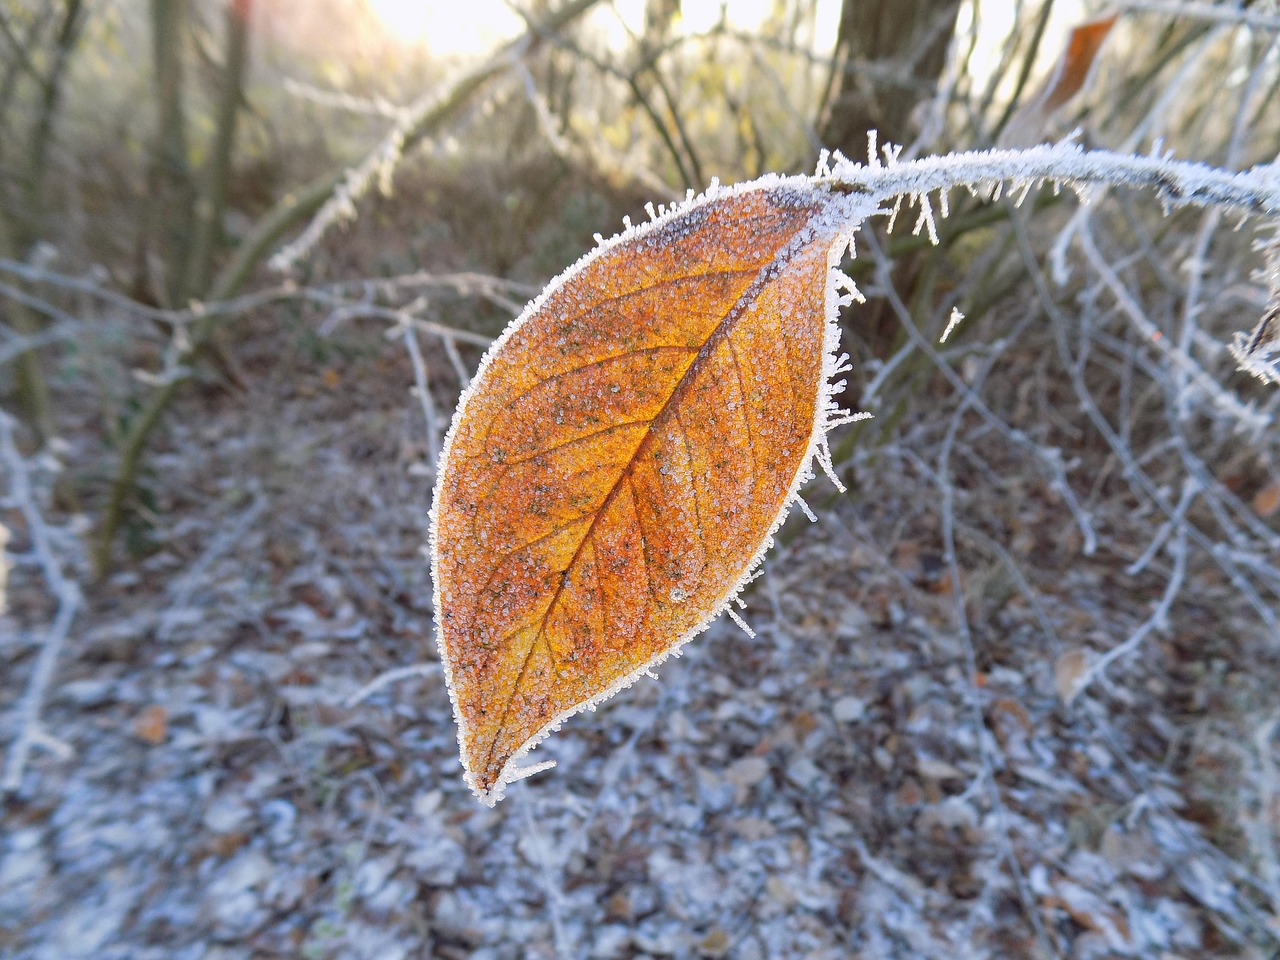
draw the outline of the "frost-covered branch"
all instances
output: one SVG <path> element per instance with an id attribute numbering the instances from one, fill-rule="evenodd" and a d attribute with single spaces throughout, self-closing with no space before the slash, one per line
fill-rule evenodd
<path id="1" fill-rule="evenodd" d="M 288 281 L 234 298 L 196 303 L 185 309 L 168 309 L 149 306 L 87 278 L 45 270 L 0 257 L 0 273 L 86 296 L 116 310 L 122 317 L 182 328 L 197 322 L 236 317 L 265 306 L 286 302 L 300 302 L 331 308 L 331 316 L 320 332 L 327 335 L 340 322 L 362 316 L 399 323 L 400 312 L 375 305 L 370 296 L 359 302 L 351 299 L 358 292 L 395 297 L 423 289 L 450 290 L 462 296 L 478 296 L 504 309 L 519 311 L 525 301 L 537 292 L 535 287 L 502 278 L 468 271 L 441 273 L 422 271 L 388 277 L 355 278 L 328 284 L 303 287 Z M 16 351 L 30 349 L 84 332 L 85 323 L 45 300 L 25 293 L 20 301 L 60 324 L 34 338 L 20 338 L 15 333 L 0 350 L 0 363 L 4 362 Z M 451 327 L 419 318 L 414 325 L 443 339 L 487 347 L 492 338 L 464 329 Z M 17 290 L 0 280 L 0 299 Z"/>
<path id="2" fill-rule="evenodd" d="M 1130 0 L 1121 5 L 1120 11 L 1126 13 L 1156 13 L 1178 18 L 1205 20 L 1224 24 L 1244 26 L 1265 30 L 1280 30 L 1280 17 L 1226 4 L 1179 2 L 1175 0 Z"/>
<path id="3" fill-rule="evenodd" d="M 55 618 L 43 641 L 23 697 L 17 707 L 17 732 L 7 754 L 0 782 L 0 793 L 9 793 L 19 789 L 32 746 L 41 745 L 67 752 L 66 746 L 42 731 L 39 716 L 63 645 L 81 602 L 79 586 L 64 574 L 53 547 L 51 533 L 38 508 L 25 461 L 18 452 L 13 440 L 13 422 L 7 414 L 0 412 L 0 459 L 9 477 L 9 498 L 23 517 L 33 554 L 57 603 Z"/>
<path id="4" fill-rule="evenodd" d="M 359 163 L 348 170 L 336 188 L 300 235 L 270 259 L 270 266 L 277 271 L 287 271 L 308 254 L 333 224 L 354 218 L 356 201 L 376 182 L 383 195 L 391 193 L 391 177 L 405 150 L 417 139 L 416 135 L 434 125 L 432 121 L 449 113 L 469 94 L 491 78 L 517 64 L 524 53 L 527 42 L 507 50 L 440 91 L 432 90 L 399 112 L 400 118 L 377 146 Z"/>
<path id="5" fill-rule="evenodd" d="M 404 121 L 406 109 L 381 97 L 360 97 L 341 91 L 324 89 L 287 76 L 282 83 L 286 92 L 294 96 L 328 108 L 359 114 L 378 116 L 398 121 Z"/>
<path id="6" fill-rule="evenodd" d="M 399 332 L 402 336 L 412 364 L 415 385 L 413 392 L 417 396 L 423 413 L 427 436 L 426 451 L 429 465 L 434 475 L 438 465 L 438 457 L 443 441 L 441 418 L 432 398 L 425 359 L 422 353 L 416 330 L 412 323 L 413 304 L 404 310 L 405 320 L 400 326 L 388 332 L 392 335 Z"/>
<path id="7" fill-rule="evenodd" d="M 427 677 L 441 671 L 440 662 L 430 661 L 391 669 L 382 673 L 350 695 L 343 703 L 348 708 L 353 708 L 385 687 L 405 679 Z"/>
<path id="8" fill-rule="evenodd" d="M 1280 215 L 1280 163 L 1263 164 L 1244 171 L 1233 171 L 1159 155 L 1139 156 L 1100 150 L 1088 151 L 1071 142 L 1014 150 L 973 151 L 904 161 L 899 159 L 901 148 L 890 145 L 878 150 L 874 130 L 869 139 L 868 163 L 856 163 L 836 155 L 833 162 L 823 155 L 814 183 L 867 194 L 878 203 L 889 203 L 890 228 L 905 203 L 915 203 L 920 210 L 913 232 L 925 231 L 935 244 L 938 234 L 931 194 L 937 193 L 939 213 L 947 215 L 949 190 L 960 187 L 987 192 L 994 201 L 1007 190 L 1019 204 L 1032 189 L 1042 185 L 1067 186 L 1088 200 L 1090 187 L 1113 186 L 1154 188 L 1166 205 L 1232 206 L 1246 214 Z M 1190 358 L 1184 344 L 1165 344 L 1149 324 L 1138 323 L 1143 334 L 1157 344 L 1182 373 L 1243 424 L 1258 428 L 1258 416 L 1223 391 Z M 1274 292 L 1270 310 L 1251 337 L 1239 336 L 1231 349 L 1242 368 L 1264 379 L 1280 380 L 1274 360 L 1278 309 Z M 1124 307 L 1129 303 L 1116 280 L 1111 286 Z M 1100 255 L 1083 239 L 1096 267 L 1100 264 Z M 1141 310 L 1129 309 L 1128 314 L 1141 321 Z"/>
<path id="9" fill-rule="evenodd" d="M 504 47 L 483 63 L 440 89 L 431 90 L 397 114 L 399 119 L 376 147 L 358 164 L 321 183 L 322 205 L 303 232 L 271 259 L 270 266 L 279 271 L 287 271 L 307 254 L 334 223 L 354 217 L 356 201 L 376 182 L 384 193 L 389 193 L 391 176 L 404 151 L 434 133 L 466 104 L 472 96 L 496 77 L 504 75 L 552 35 L 594 6 L 600 0 L 571 0 L 539 21 L 531 21 L 527 32 Z"/>
<path id="10" fill-rule="evenodd" d="M 1202 394 L 1218 411 L 1232 419 L 1243 429 L 1256 434 L 1267 425 L 1268 419 L 1223 388 L 1192 358 L 1189 350 L 1169 341 L 1146 315 L 1142 307 L 1124 286 L 1119 277 L 1098 248 L 1091 231 L 1086 227 L 1079 231 L 1081 248 L 1090 264 L 1101 279 L 1104 286 L 1114 297 L 1121 311 L 1141 334 L 1162 354 L 1176 373 L 1185 380 L 1186 386 L 1178 389 L 1179 400 L 1189 397 L 1188 391 Z"/>
<path id="11" fill-rule="evenodd" d="M 1276 368 L 1280 360 L 1280 234 L 1261 245 L 1268 259 L 1266 275 L 1269 290 L 1266 306 L 1266 311 L 1252 332 L 1247 335 L 1239 332 L 1228 348 L 1242 369 L 1265 381 L 1280 383 L 1280 369 Z"/>
<path id="12" fill-rule="evenodd" d="M 1193 499 L 1201 492 L 1198 484 L 1190 480 L 1184 484 L 1182 496 L 1169 523 L 1173 535 L 1167 546 L 1173 565 L 1164 590 L 1149 616 L 1120 643 L 1092 662 L 1075 682 L 1071 695 L 1072 699 L 1084 691 L 1116 661 L 1127 656 L 1138 648 L 1150 633 L 1167 629 L 1171 610 L 1184 584 L 1188 557 L 1187 528 L 1182 520 Z"/>
<path id="13" fill-rule="evenodd" d="M 875 155 L 874 148 L 867 165 L 836 157 L 834 163 L 819 171 L 816 181 L 840 188 L 861 191 L 883 202 L 902 196 L 926 200 L 928 193 L 962 187 L 991 189 L 996 197 L 1007 187 L 1012 190 L 1028 190 L 1040 184 L 1066 185 L 1079 190 L 1092 183 L 1155 188 L 1167 204 L 1225 205 L 1259 213 L 1280 213 L 1280 165 L 1268 164 L 1237 172 L 1157 155 L 1142 156 L 1119 154 L 1101 150 L 1087 150 L 1069 142 L 1017 150 L 972 151 L 898 162 L 895 150 L 886 148 L 883 159 Z"/>

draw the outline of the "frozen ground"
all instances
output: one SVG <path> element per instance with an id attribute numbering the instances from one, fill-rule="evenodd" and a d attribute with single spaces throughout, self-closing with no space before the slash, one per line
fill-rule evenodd
<path id="1" fill-rule="evenodd" d="M 1089 471 L 1114 469 L 1082 439 L 1072 482 L 1099 534 L 1099 550 L 1085 558 L 1078 523 L 1031 459 L 970 414 L 923 398 L 884 448 L 853 463 L 858 488 L 839 498 L 822 479 L 809 488 L 817 525 L 795 516 L 747 600 L 755 640 L 721 622 L 659 673 L 569 724 L 535 753 L 559 762 L 488 811 L 463 787 L 449 707 L 433 651 L 425 535 L 430 479 L 407 358 L 377 330 L 347 331 L 324 358 L 304 351 L 299 334 L 266 325 L 239 348 L 250 390 L 191 392 L 173 418 L 147 482 L 155 521 L 150 551 L 90 591 L 63 650 L 42 721 L 66 752 L 37 750 L 4 814 L 0 854 L 0 954 L 25 960 L 245 960 L 269 957 L 439 958 L 1272 957 L 1280 943 L 1275 731 L 1280 658 L 1216 568 L 1192 557 L 1170 619 L 1067 704 L 1081 671 L 1140 627 L 1164 595 L 1177 556 L 1161 551 L 1131 574 L 1158 521 Z M 16 704 L 53 611 L 35 567 L 13 570 L 0 654 L 0 697 Z M 987 392 L 1012 420 L 1031 415 L 1017 376 Z M 953 501 L 940 499 L 933 472 L 954 417 Z M 352 703 L 362 686 L 388 670 L 419 662 L 424 670 Z M 69 427 L 68 468 L 92 454 L 89 423 Z M 3 741 L 16 735 L 16 710 L 4 710 Z M 959 585 L 948 563 L 947 536 L 955 536 Z M 8 513 L 17 552 L 26 549 L 22 525 Z"/>

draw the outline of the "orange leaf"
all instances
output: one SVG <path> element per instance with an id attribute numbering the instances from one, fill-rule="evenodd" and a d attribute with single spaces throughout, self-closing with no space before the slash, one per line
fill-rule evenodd
<path id="1" fill-rule="evenodd" d="M 1252 499 L 1252 507 L 1259 516 L 1265 518 L 1272 516 L 1280 507 L 1280 480 L 1273 479 L 1258 491 Z"/>
<path id="2" fill-rule="evenodd" d="M 168 736 L 168 711 L 163 705 L 153 704 L 143 709 L 134 719 L 132 727 L 135 736 L 146 743 L 153 745 L 158 745 L 164 743 Z"/>
<path id="3" fill-rule="evenodd" d="M 739 188 L 718 189 L 597 248 L 548 287 L 491 349 L 458 409 L 442 455 L 433 508 L 432 552 L 438 639 L 453 702 L 466 780 L 483 802 L 495 803 L 508 783 L 530 772 L 515 767 L 520 757 L 570 715 L 615 693 L 679 648 L 728 605 L 764 552 L 821 447 L 833 408 L 835 273 L 861 199 L 825 192 L 800 179 L 769 178 Z"/>
<path id="4" fill-rule="evenodd" d="M 1080 24 L 1072 30 L 1067 47 L 1046 84 L 1037 97 L 1042 103 L 1046 114 L 1051 113 L 1076 95 L 1084 85 L 1095 59 L 1117 18 L 1116 13 Z"/>
<path id="5" fill-rule="evenodd" d="M 1013 115 L 998 143 L 1002 147 L 1029 146 L 1039 140 L 1046 124 L 1052 115 L 1075 96 L 1084 86 L 1103 43 L 1117 20 L 1116 13 L 1082 23 L 1073 29 L 1061 57 L 1037 94 Z"/>

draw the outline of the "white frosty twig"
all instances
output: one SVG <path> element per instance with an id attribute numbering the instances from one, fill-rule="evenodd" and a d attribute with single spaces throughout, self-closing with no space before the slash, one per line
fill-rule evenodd
<path id="1" fill-rule="evenodd" d="M 1280 724 L 1280 711 L 1273 711 L 1254 732 L 1253 743 L 1258 759 L 1258 807 L 1260 814 L 1253 823 L 1249 834 L 1262 868 L 1262 881 L 1268 891 L 1273 915 L 1280 915 L 1280 852 L 1274 819 L 1271 815 L 1280 787 L 1276 766 L 1272 759 L 1272 741 Z"/>
<path id="2" fill-rule="evenodd" d="M 1082 675 L 1076 680 L 1072 693 L 1072 699 L 1079 695 L 1113 663 L 1136 650 L 1152 631 L 1167 629 L 1169 613 L 1185 581 L 1188 550 L 1186 526 L 1180 523 L 1181 516 L 1199 492 L 1199 486 L 1189 480 L 1184 486 L 1182 497 L 1176 509 L 1177 517 L 1170 521 L 1174 531 L 1173 541 L 1166 546 L 1173 560 L 1173 569 L 1162 595 L 1150 614 L 1125 640 L 1091 663 Z"/>
<path id="3" fill-rule="evenodd" d="M 352 302 L 348 296 L 353 289 L 390 296 L 421 288 L 451 289 L 462 296 L 479 296 L 503 308 L 519 312 L 525 299 L 538 291 L 524 284 L 475 272 L 434 273 L 422 271 L 390 277 L 363 278 L 304 288 L 290 281 L 239 297 L 201 303 L 183 310 L 150 307 L 87 278 L 43 270 L 15 260 L 0 258 L 0 272 L 84 295 L 119 310 L 129 317 L 179 327 L 212 317 L 232 317 L 276 303 L 303 302 L 347 311 L 342 318 L 367 317 L 400 321 L 400 316 L 390 308 L 381 308 L 370 302 Z M 61 323 L 38 337 L 26 338 L 29 344 L 40 345 L 47 334 L 57 332 L 55 339 L 67 339 L 81 332 L 86 324 L 43 300 L 27 295 L 18 301 Z M 419 319 L 414 324 L 425 332 L 483 347 L 491 344 L 491 337 Z M 0 282 L 0 295 L 9 296 L 10 286 Z M 0 359 L 8 359 L 7 346 Z"/>
<path id="4" fill-rule="evenodd" d="M 1124 285 L 1095 243 L 1091 229 L 1084 224 L 1078 234 L 1081 248 L 1090 264 L 1127 318 L 1151 345 L 1161 353 L 1174 369 L 1211 402 L 1219 411 L 1233 419 L 1240 427 L 1255 434 L 1267 425 L 1267 418 L 1250 406 L 1243 403 L 1204 371 L 1189 354 L 1170 342 L 1147 316 L 1142 308 Z"/>
<path id="5" fill-rule="evenodd" d="M 939 339 L 939 344 L 945 344 L 954 331 L 964 319 L 963 313 L 957 308 L 953 307 L 949 316 L 947 324 Z"/>
<path id="6" fill-rule="evenodd" d="M 441 667 L 438 662 L 425 662 L 392 669 L 382 673 L 347 698 L 342 705 L 348 708 L 354 707 L 385 687 L 405 679 L 430 676 L 440 671 Z"/>
<path id="7" fill-rule="evenodd" d="M 967 185 L 971 187 L 1047 183 L 1078 185 L 1093 183 L 1155 188 L 1171 204 L 1220 204 L 1263 213 L 1280 213 L 1280 167 L 1272 163 L 1237 173 L 1197 163 L 1156 156 L 1124 155 L 1101 150 L 1087 151 L 1075 144 L 1066 142 L 1020 150 L 997 150 L 965 152 L 890 163 L 859 164 L 839 158 L 828 173 L 814 177 L 817 182 L 864 192 L 881 202 L 901 196 L 925 198 L 929 193 Z"/>
<path id="8" fill-rule="evenodd" d="M 26 463 L 19 454 L 13 441 L 13 422 L 7 414 L 0 412 L 0 457 L 9 475 L 9 496 L 24 518 L 34 555 L 57 602 L 56 616 L 43 641 L 23 697 L 17 708 L 17 734 L 9 749 L 0 783 L 0 792 L 9 793 L 19 789 L 32 747 L 38 744 L 53 746 L 58 743 L 40 728 L 40 712 L 63 645 L 81 602 L 79 586 L 64 574 L 53 549 L 49 530 L 37 506 Z"/>
<path id="9" fill-rule="evenodd" d="M 1238 333 L 1227 348 L 1241 368 L 1266 382 L 1280 383 L 1280 292 L 1280 234 L 1261 244 L 1261 248 L 1266 252 L 1268 264 L 1266 274 L 1269 291 L 1266 302 L 1266 312 L 1250 334 Z"/>
<path id="10" fill-rule="evenodd" d="M 1083 357 L 1076 358 L 1066 343 L 1066 333 L 1072 321 L 1052 298 L 1039 263 L 1033 254 L 1025 225 L 1014 217 L 1013 227 L 1031 279 L 1043 308 L 1052 321 L 1050 325 L 1082 411 L 1102 437 L 1123 468 L 1122 476 L 1167 518 L 1175 518 L 1178 510 L 1162 488 L 1136 459 L 1125 436 L 1114 428 L 1100 409 L 1085 380 Z M 1280 635 L 1280 624 L 1271 605 L 1261 598 L 1228 552 L 1218 549 L 1211 537 L 1192 523 L 1180 526 L 1191 543 L 1207 553 L 1254 610 L 1272 634 Z"/>
<path id="11" fill-rule="evenodd" d="M 283 86 L 286 92 L 296 97 L 327 107 L 359 114 L 372 115 L 403 121 L 407 113 L 406 108 L 379 97 L 361 97 L 340 91 L 321 88 L 290 77 L 284 79 Z"/>
<path id="12" fill-rule="evenodd" d="M 1230 25 L 1269 30 L 1280 30 L 1280 17 L 1226 4 L 1179 2 L 1175 0 L 1130 0 L 1120 6 L 1120 13 L 1156 13 L 1176 17 L 1211 21 Z"/>
<path id="13" fill-rule="evenodd" d="M 413 131 L 433 112 L 447 104 L 457 91 L 483 77 L 515 64 L 522 58 L 528 45 L 527 35 L 523 42 L 518 42 L 481 66 L 465 74 L 455 82 L 430 91 L 399 113 L 399 119 L 378 145 L 358 164 L 347 171 L 341 183 L 298 237 L 270 259 L 272 269 L 282 272 L 289 270 L 309 253 L 333 224 L 354 217 L 356 202 L 376 180 L 383 193 L 389 193 L 391 176 Z"/>
<path id="14" fill-rule="evenodd" d="M 1036 184 L 1068 185 L 1080 192 L 1092 184 L 1156 188 L 1165 204 L 1223 205 L 1266 214 L 1280 213 L 1280 164 L 1264 164 L 1240 173 L 1159 155 L 1141 156 L 1086 150 L 1070 142 L 1027 149 L 976 151 L 899 162 L 896 151 L 887 149 L 878 155 L 874 133 L 870 134 L 867 164 L 856 163 L 837 157 L 833 165 L 824 157 L 814 182 L 865 193 L 879 204 L 892 202 L 890 226 L 904 201 L 915 201 L 921 210 L 914 232 L 926 228 L 936 243 L 937 234 L 929 194 L 936 192 L 942 196 L 955 187 L 991 189 L 993 198 L 1003 189 L 1018 190 L 1019 203 Z M 1260 414 L 1231 395 L 1201 369 L 1182 343 L 1172 344 L 1145 318 L 1089 237 L 1086 221 L 1080 221 L 1075 227 L 1088 257 L 1124 311 L 1189 384 L 1244 427 L 1256 433 L 1261 424 Z M 1265 366 L 1265 357 L 1246 362 L 1239 342 L 1234 352 L 1241 364 L 1256 372 Z M 1193 287 L 1190 304 L 1199 291 Z"/>
<path id="15" fill-rule="evenodd" d="M 1083 541 L 1082 552 L 1088 557 L 1096 550 L 1097 536 L 1091 515 L 1075 494 L 1067 479 L 1067 467 L 1057 449 L 1036 443 L 1022 431 L 1009 426 L 965 383 L 963 379 L 941 356 L 913 322 L 909 310 L 893 286 L 888 256 L 874 237 L 868 237 L 868 245 L 875 257 L 877 279 L 890 306 L 899 319 L 913 344 L 927 356 L 974 412 L 1013 444 L 1026 449 L 1040 461 L 1048 476 L 1052 488 L 1061 495 L 1075 519 Z"/>
<path id="16" fill-rule="evenodd" d="M 420 403 L 424 418 L 427 435 L 426 442 L 426 450 L 429 465 L 433 474 L 436 470 L 439 453 L 442 443 L 442 437 L 439 414 L 432 399 L 426 366 L 414 326 L 407 321 L 403 326 L 403 339 L 411 360 L 415 384 L 414 391 Z M 411 316 L 413 309 L 413 304 L 404 311 L 407 318 Z"/>

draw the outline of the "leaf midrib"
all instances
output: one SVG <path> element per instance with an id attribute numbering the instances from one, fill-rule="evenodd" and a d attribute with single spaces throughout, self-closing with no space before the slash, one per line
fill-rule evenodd
<path id="1" fill-rule="evenodd" d="M 797 250 L 793 241 L 820 213 L 820 209 L 814 211 L 791 235 L 770 260 L 758 269 L 755 277 L 713 329 L 693 360 L 672 389 L 671 395 L 650 421 L 650 426 L 642 435 L 631 455 L 622 466 L 618 477 L 592 517 L 550 598 L 530 642 L 503 708 L 503 713 L 496 726 L 482 770 L 476 775 L 483 776 L 493 762 L 499 740 L 506 729 L 512 706 L 519 692 L 539 639 L 546 645 L 551 665 L 555 669 L 555 658 L 545 638 L 547 623 L 562 594 L 570 572 L 575 568 L 581 557 L 584 545 L 591 540 L 599 520 L 623 487 L 623 481 L 630 477 L 637 456 L 656 428 L 693 381 L 699 367 L 707 361 L 719 340 L 729 337 L 733 328 L 775 278 L 774 268 L 785 255 L 789 258 L 783 265 L 798 257 L 807 243 Z M 522 631 L 517 630 L 503 639 L 507 639 Z M 649 566 L 646 550 L 646 575 Z M 700 276 L 719 275 L 709 272 Z M 723 271 L 729 273 L 744 271 Z"/>

